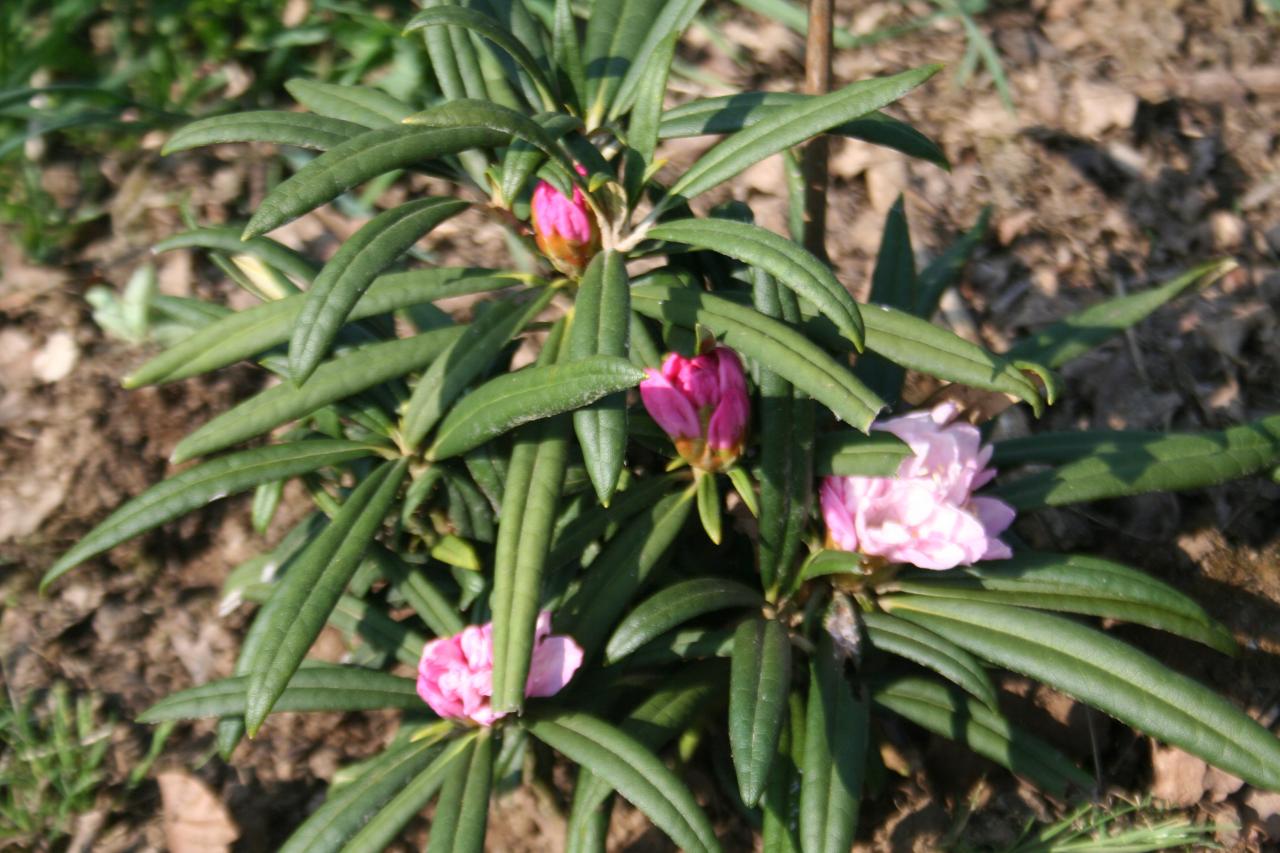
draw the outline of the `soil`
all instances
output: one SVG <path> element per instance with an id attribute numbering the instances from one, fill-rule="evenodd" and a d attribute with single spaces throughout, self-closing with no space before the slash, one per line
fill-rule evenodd
<path id="1" fill-rule="evenodd" d="M 999 435 L 1077 428 L 1216 429 L 1280 411 L 1280 64 L 1280 33 L 1251 0 L 1035 0 L 997 3 L 980 21 L 1001 52 L 1017 112 L 1006 109 L 985 72 L 961 86 L 950 69 L 892 110 L 941 143 L 954 166 L 950 172 L 850 141 L 833 145 L 828 250 L 843 282 L 865 299 L 885 213 L 902 192 L 919 261 L 933 257 L 992 204 L 992 230 L 940 318 L 954 330 L 999 351 L 1021 334 L 1106 297 L 1145 289 L 1212 257 L 1234 256 L 1240 268 L 1199 295 L 1184 297 L 1121 338 L 1065 368 L 1063 398 L 1037 423 L 1022 409 L 1009 409 L 995 425 Z M 219 616 L 219 586 L 231 567 L 277 540 L 282 519 L 263 537 L 251 531 L 246 497 L 226 500 L 80 568 L 41 598 L 33 589 L 42 569 L 97 521 L 170 470 L 167 457 L 181 435 L 260 387 L 262 375 L 244 366 L 157 389 L 123 392 L 118 381 L 148 349 L 111 339 L 92 323 L 84 293 L 97 282 L 120 288 L 156 241 L 181 229 L 176 204 L 185 199 L 206 223 L 241 220 L 262 196 L 271 152 L 231 147 L 161 159 L 151 137 L 138 148 L 103 155 L 103 173 L 113 191 L 102 216 L 80 229 L 57 265 L 34 266 L 0 233 L 0 556 L 3 568 L 0 661 L 9 694 L 22 697 L 60 680 L 101 697 L 102 711 L 117 720 L 96 826 L 83 837 L 94 850 L 165 849 L 173 845 L 158 787 L 150 781 L 126 793 L 123 780 L 150 743 L 150 731 L 127 721 L 168 692 L 229 674 L 244 626 L 244 612 Z M 1036 546 L 1108 555 L 1149 571 L 1193 595 L 1242 640 L 1245 650 L 1235 661 L 1150 631 L 1118 627 L 1117 633 L 1219 689 L 1271 726 L 1280 712 L 1280 484 L 1257 477 L 1194 493 L 1136 498 L 1036 514 L 1018 521 L 1017 533 Z M 211 724 L 179 726 L 157 766 L 191 773 L 226 807 L 242 850 L 273 850 L 318 802 L 336 768 L 377 751 L 392 730 L 378 715 L 283 715 L 226 764 L 213 755 Z M 975 846 L 1011 844 L 1025 818 L 1051 819 L 1063 812 L 993 767 L 909 728 L 885 732 L 895 773 L 863 810 L 860 850 L 929 850 L 958 837 Z M 1063 698 L 1011 680 L 1018 716 L 1098 774 L 1100 795 L 1131 796 L 1162 780 L 1152 768 L 1150 743 Z M 777 25 L 725 3 L 711 3 L 711 30 L 695 28 L 681 57 L 736 87 L 794 90 L 801 76 L 802 39 Z M 955 21 L 835 56 L 835 79 L 841 83 L 937 60 L 959 65 L 965 31 Z M 487 844 L 494 851 L 555 850 L 563 829 L 552 795 L 521 789 L 498 801 Z M 1275 808 L 1246 788 L 1220 797 L 1208 786 L 1181 805 L 1190 815 L 1241 826 L 1220 839 L 1230 850 L 1280 845 Z M 768 227 L 785 230 L 781 165 L 775 157 L 746 173 L 732 189 Z M 206 262 L 180 251 L 159 260 L 164 292 L 240 300 Z M 459 219 L 435 246 L 447 261 L 490 263 L 501 245 L 491 225 Z M 930 2 L 837 2 L 838 19 L 863 33 L 935 7 Z M 324 257 L 353 226 L 328 210 L 289 227 L 282 239 Z M 612 851 L 670 849 L 633 809 L 619 803 L 610 835 Z M 77 205 L 71 150 L 54 145 L 43 155 L 47 185 Z M 729 849 L 750 849 L 749 833 L 725 805 L 711 802 Z M 704 138 L 672 145 L 674 169 L 711 144 Z M 705 82 L 680 84 L 691 92 L 721 93 Z M 407 832 L 406 846 L 422 841 L 425 823 Z M 322 639 L 328 654 L 342 653 L 337 636 Z"/>

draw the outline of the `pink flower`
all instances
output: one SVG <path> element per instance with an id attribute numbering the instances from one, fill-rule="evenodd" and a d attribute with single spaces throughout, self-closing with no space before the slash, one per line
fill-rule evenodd
<path id="1" fill-rule="evenodd" d="M 594 216 L 581 189 L 575 186 L 571 200 L 546 181 L 539 181 L 532 195 L 532 222 L 536 242 L 539 248 L 557 268 L 568 275 L 580 275 L 600 247 L 600 237 Z M 576 166 L 578 173 L 584 177 L 587 173 L 583 167 Z"/>
<path id="2" fill-rule="evenodd" d="M 742 452 L 749 418 L 750 406 L 742 363 L 734 351 L 726 347 L 718 346 L 708 352 L 690 359 L 674 352 L 667 356 L 660 371 L 650 369 L 639 387 L 643 403 L 651 416 L 673 440 L 681 456 L 693 466 L 710 471 L 720 470 L 734 461 Z"/>
<path id="3" fill-rule="evenodd" d="M 830 541 L 836 547 L 927 569 L 947 569 L 984 560 L 1012 557 L 1011 549 L 997 537 L 1014 521 L 1015 509 L 995 498 L 973 496 L 973 492 L 991 480 L 997 472 L 988 465 L 993 451 L 990 445 L 983 446 L 976 426 L 952 422 L 958 410 L 954 403 L 944 403 L 927 412 L 917 412 L 873 426 L 892 433 L 910 446 L 913 455 L 903 460 L 895 477 L 826 477 L 821 489 L 821 505 Z"/>
<path id="4" fill-rule="evenodd" d="M 440 717 L 468 718 L 480 725 L 489 726 L 503 715 L 493 712 L 489 704 L 492 691 L 492 622 L 481 626 L 468 626 L 459 634 L 430 641 L 425 645 L 418 669 L 417 692 Z M 545 697 L 560 692 L 583 662 L 583 650 L 570 636 L 551 634 L 551 613 L 543 610 L 538 617 L 531 666 L 525 689 L 526 697 Z"/>

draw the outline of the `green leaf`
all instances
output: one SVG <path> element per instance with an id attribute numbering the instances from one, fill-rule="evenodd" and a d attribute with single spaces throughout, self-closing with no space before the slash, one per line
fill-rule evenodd
<path id="1" fill-rule="evenodd" d="M 487 311 L 468 327 L 431 365 L 418 380 L 401 421 L 400 431 L 405 448 L 417 449 L 448 408 L 473 380 L 482 375 L 495 363 L 507 343 L 545 309 L 555 292 L 548 287 L 523 306 L 507 299 L 490 305 Z"/>
<path id="2" fill-rule="evenodd" d="M 335 119 L 301 113 L 273 111 L 248 111 L 196 120 L 175 131 L 162 148 L 162 154 L 166 155 L 207 145 L 243 142 L 261 142 L 290 145 L 323 151 L 335 148 L 361 134 L 363 130 L 359 125 Z"/>
<path id="3" fill-rule="evenodd" d="M 145 364 L 124 380 L 125 387 L 130 388 L 152 383 L 182 379 L 225 366 L 268 350 L 287 341 L 301 311 L 306 296 L 298 295 L 231 314 L 205 327 Z M 402 308 L 435 300 L 508 287 L 516 282 L 514 276 L 489 270 L 461 268 L 439 268 L 387 274 L 378 277 L 354 306 L 346 319 L 353 321 L 383 314 Z"/>
<path id="4" fill-rule="evenodd" d="M 596 561 L 602 570 L 588 571 L 576 592 L 556 615 L 556 627 L 574 636 L 589 658 L 595 655 L 634 595 L 646 582 L 661 559 L 665 556 L 684 526 L 692 507 L 693 488 L 662 498 L 633 520 L 607 544 Z"/>
<path id="5" fill-rule="evenodd" d="M 1053 747 L 1009 723 L 1004 717 L 956 689 L 925 678 L 909 676 L 893 679 L 876 687 L 871 697 L 874 704 L 942 736 L 962 743 L 978 754 L 1030 780 L 1052 795 L 1062 798 L 1070 788 L 1091 790 L 1094 780 Z"/>
<path id="6" fill-rule="evenodd" d="M 799 691 L 793 690 L 789 696 L 788 720 L 782 731 L 772 773 L 760 806 L 762 822 L 761 831 L 762 849 L 774 853 L 801 853 L 799 838 L 800 791 L 802 786 L 802 776 L 800 767 L 803 762 L 806 714 L 804 703 Z"/>
<path id="7" fill-rule="evenodd" d="M 549 133 L 536 121 L 513 109 L 488 101 L 472 99 L 455 99 L 410 116 L 404 122 L 410 125 L 443 128 L 481 127 L 508 134 L 515 140 L 529 143 L 554 160 L 563 181 L 569 182 L 578 180 L 572 161 L 557 145 Z"/>
<path id="8" fill-rule="evenodd" d="M 331 793 L 324 803 L 294 832 L 280 849 L 282 853 L 331 853 L 343 849 L 345 842 L 363 827 L 373 814 L 400 792 L 420 773 L 442 754 L 447 747 L 435 740 L 427 739 L 391 747 L 366 765 L 359 777 Z"/>
<path id="9" fill-rule="evenodd" d="M 735 465 L 725 472 L 738 496 L 751 514 L 755 517 L 759 517 L 759 507 L 753 481 L 745 468 Z"/>
<path id="10" fill-rule="evenodd" d="M 1189 433 L 1168 433 L 1152 439 L 1149 433 L 1134 441 L 1123 439 L 1124 433 L 1115 433 L 1116 452 L 1101 451 L 1050 470 L 1033 473 L 999 485 L 989 493 L 1021 510 L 1045 506 L 1056 506 L 1155 491 L 1172 491 L 1205 487 L 1266 470 L 1280 462 L 1280 414 L 1217 432 Z"/>
<path id="11" fill-rule="evenodd" d="M 452 740 L 430 764 L 405 785 L 388 801 L 377 810 L 366 824 L 342 846 L 343 853 L 382 853 L 396 838 L 407 823 L 422 811 L 443 785 L 456 766 L 467 766 L 476 749 L 476 735 L 469 734 Z"/>
<path id="12" fill-rule="evenodd" d="M 671 487 L 677 475 L 664 477 L 646 478 L 622 491 L 608 507 L 597 506 L 584 512 L 557 530 L 548 564 L 548 569 L 555 570 L 581 559 L 592 543 L 637 514 L 652 507 Z"/>
<path id="13" fill-rule="evenodd" d="M 516 435 L 509 465 L 494 560 L 494 583 L 490 606 L 493 614 L 493 659 L 491 707 L 498 712 L 518 711 L 523 707 L 525 686 L 529 675 L 545 567 L 568 458 L 568 423 L 561 417 L 535 424 Z"/>
<path id="14" fill-rule="evenodd" d="M 927 320 L 932 318 L 946 289 L 958 279 L 973 253 L 986 236 L 992 208 L 988 205 L 982 211 L 975 225 L 919 273 L 917 287 L 917 302 L 912 311 L 916 316 Z"/>
<path id="15" fill-rule="evenodd" d="M 626 659 L 628 666 L 664 666 L 675 662 L 707 658 L 728 658 L 732 656 L 733 629 L 706 629 L 698 628 L 672 631 L 657 638 L 634 652 Z"/>
<path id="16" fill-rule="evenodd" d="M 436 359 L 463 336 L 464 327 L 450 327 L 420 334 L 410 338 L 382 342 L 356 348 L 320 365 L 308 382 L 300 387 L 286 381 L 270 387 L 211 420 L 179 442 L 173 453 L 174 462 L 180 462 L 211 453 L 264 433 L 281 424 L 304 417 L 326 406 L 410 372 L 421 370 Z"/>
<path id="17" fill-rule="evenodd" d="M 903 195 L 899 196 L 887 215 L 882 239 L 873 275 L 870 301 L 908 312 L 913 312 L 918 296 L 918 283 L 913 252 L 905 212 Z M 855 366 L 855 374 L 891 405 L 896 404 L 900 397 L 906 370 L 873 352 L 860 358 Z"/>
<path id="18" fill-rule="evenodd" d="M 586 121 L 588 130 L 594 130 L 608 114 L 623 77 L 630 68 L 645 38 L 665 3 L 660 0 L 616 0 L 612 2 L 594 4 L 589 17 L 583 45 L 583 58 L 587 89 L 585 93 Z"/>
<path id="19" fill-rule="evenodd" d="M 419 664 L 426 638 L 407 624 L 397 621 L 376 604 L 355 596 L 364 594 L 356 591 L 356 582 L 352 581 L 353 594 L 340 596 L 328 618 L 328 624 L 339 630 L 351 640 L 361 640 L 383 657 L 392 656 L 403 665 L 413 668 Z"/>
<path id="20" fill-rule="evenodd" d="M 633 59 L 622 78 L 609 110 L 609 119 L 617 121 L 626 111 L 632 111 L 633 115 L 643 109 L 640 105 L 646 89 L 656 75 L 665 78 L 661 88 L 665 91 L 665 84 L 675 44 L 701 8 L 705 0 L 675 0 L 675 2 L 665 2 L 652 19 L 652 23 L 642 41 L 631 50 Z"/>
<path id="21" fill-rule="evenodd" d="M 761 607 L 764 602 L 759 592 L 743 584 L 725 579 L 707 577 L 680 581 L 654 594 L 637 605 L 616 628 L 605 646 L 605 663 L 613 664 L 660 635 L 686 622 L 708 613 L 727 609 Z"/>
<path id="22" fill-rule="evenodd" d="M 342 85 L 299 78 L 294 78 L 285 82 L 285 88 L 294 99 L 311 111 L 320 115 L 349 122 L 370 129 L 395 125 L 414 111 L 411 106 L 380 90 L 364 86 Z"/>
<path id="23" fill-rule="evenodd" d="M 659 138 L 666 139 L 715 134 L 731 134 L 747 128 L 769 118 L 780 110 L 808 100 L 815 96 L 786 92 L 744 92 L 731 95 L 693 100 L 662 113 Z M 829 128 L 826 133 L 857 139 L 896 150 L 949 169 L 949 163 L 941 147 L 911 126 L 877 111 L 872 111 L 854 120 Z"/>
<path id="24" fill-rule="evenodd" d="M 344 244 L 326 265 L 308 292 L 296 321 L 289 347 L 290 377 L 297 386 L 303 384 L 325 356 L 352 309 L 377 276 L 434 227 L 468 207 L 468 202 L 452 199 L 426 198 L 404 204 L 375 216 Z"/>
<path id="25" fill-rule="evenodd" d="M 870 572 L 863 562 L 863 556 L 855 552 L 827 549 L 815 552 L 805 560 L 795 578 L 792 591 L 799 588 L 803 583 L 817 577 L 841 574 L 864 576 Z"/>
<path id="26" fill-rule="evenodd" d="M 851 848 L 859 816 L 863 777 L 870 734 L 867 702 L 855 698 L 843 676 L 841 662 L 834 653 L 829 635 L 824 634 L 810 662 L 810 677 L 800 795 L 800 839 L 804 853 L 843 853 Z"/>
<path id="27" fill-rule="evenodd" d="M 885 613 L 868 612 L 862 614 L 867 636 L 872 646 L 880 651 L 907 659 L 932 670 L 971 694 L 993 711 L 998 712 L 996 693 L 984 669 L 969 653 L 938 635 L 912 623 Z"/>
<path id="28" fill-rule="evenodd" d="M 509 209 L 513 206 L 530 178 L 547 160 L 546 152 L 530 142 L 516 138 L 508 149 L 502 165 L 502 175 L 498 185 L 498 201 Z M 582 123 L 579 118 L 561 113 L 543 113 L 533 117 L 544 129 L 549 140 L 558 140 L 573 131 L 581 129 Z"/>
<path id="29" fill-rule="evenodd" d="M 42 590 L 67 571 L 88 559 L 146 531 L 179 517 L 214 500 L 250 489 L 262 483 L 290 477 L 373 455 L 377 449 L 367 445 L 342 440 L 308 440 L 258 448 L 228 455 L 189 469 L 156 485 L 120 508 L 92 530 L 50 568 L 40 582 Z"/>
<path id="30" fill-rule="evenodd" d="M 271 191 L 245 228 L 244 237 L 251 238 L 268 232 L 305 213 L 332 200 L 353 187 L 386 172 L 409 167 L 470 149 L 501 146 L 509 143 L 510 135 L 485 128 L 421 128 L 401 125 L 364 132 L 333 148 L 308 163 L 291 177 Z"/>
<path id="31" fill-rule="evenodd" d="M 645 374 L 624 359 L 605 356 L 593 356 L 572 363 L 530 367 L 492 379 L 463 398 L 441 422 L 435 441 L 425 454 L 430 462 L 461 454 L 524 423 L 545 418 L 589 404 L 609 394 L 637 385 Z"/>
<path id="32" fill-rule="evenodd" d="M 911 448 L 891 433 L 880 431 L 865 434 L 849 430 L 836 430 L 818 435 L 814 458 L 815 473 L 822 475 L 850 476 L 889 477 L 896 475 L 902 461 L 912 455 Z"/>
<path id="33" fill-rule="evenodd" d="M 248 240 L 241 240 L 237 229 L 226 227 L 208 227 L 193 229 L 177 234 L 158 243 L 153 248 L 153 252 L 157 253 L 186 248 L 201 248 L 223 252 L 232 255 L 247 255 L 256 258 L 301 282 L 310 282 L 314 280 L 318 271 L 310 261 L 295 251 L 270 238 L 258 237 Z"/>
<path id="34" fill-rule="evenodd" d="M 1016 607 L 912 595 L 881 597 L 884 609 L 927 628 L 995 664 L 1047 683 L 1145 733 L 1183 749 L 1261 788 L 1280 789 L 1280 740 L 1220 696 L 1125 643 L 1068 619 Z"/>
<path id="35" fill-rule="evenodd" d="M 1231 655 L 1239 652 L 1230 632 L 1205 612 L 1195 601 L 1168 585 L 1134 569 L 1113 562 L 1087 556 L 1021 552 L 1010 559 L 985 563 L 941 573 L 912 573 L 898 577 L 894 588 L 919 595 L 969 600 L 1083 614 L 1140 624 L 1192 639 Z"/>
<path id="36" fill-rule="evenodd" d="M 649 230 L 648 237 L 710 250 L 760 268 L 818 308 L 857 349 L 861 350 L 864 338 L 864 328 L 856 303 L 827 267 L 800 245 L 755 225 L 726 219 L 709 218 L 705 219 L 684 219 L 660 224 Z"/>
<path id="37" fill-rule="evenodd" d="M 245 718 L 250 737 L 256 733 L 316 638 L 390 509 L 407 469 L 407 459 L 396 462 L 388 462 L 364 479 L 348 498 L 331 523 L 302 553 L 273 593 L 269 605 L 273 618 L 250 680 Z"/>
<path id="38" fill-rule="evenodd" d="M 714 544 L 719 545 L 722 537 L 721 508 L 720 495 L 715 474 L 698 471 L 695 476 L 696 494 L 699 517 L 703 528 L 709 538 Z"/>
<path id="39" fill-rule="evenodd" d="M 483 853 L 489 803 L 493 773 L 493 737 L 490 729 L 481 729 L 466 760 L 455 764 L 441 794 L 432 824 L 426 853 Z"/>
<path id="40" fill-rule="evenodd" d="M 941 66 L 931 65 L 892 76 L 861 81 L 834 92 L 784 107 L 746 129 L 728 138 L 693 164 L 669 190 L 667 199 L 692 198 L 722 183 L 757 162 L 830 129 L 873 112 L 898 99 L 936 73 Z"/>
<path id="41" fill-rule="evenodd" d="M 574 360 L 596 355 L 626 357 L 629 351 L 630 317 L 629 283 L 623 253 L 607 250 L 597 254 L 589 264 L 582 278 L 574 305 L 573 319 L 568 338 L 568 356 Z M 573 421 L 588 473 L 600 502 L 607 505 L 613 496 L 623 466 L 627 442 L 627 414 L 625 394 L 615 394 L 574 412 Z"/>
<path id="42" fill-rule="evenodd" d="M 760 498 L 758 564 L 765 590 L 773 591 L 790 571 L 798 555 L 812 500 L 814 449 L 814 404 L 783 377 L 761 363 L 758 380 L 761 436 L 760 445 Z M 798 322 L 800 318 L 798 302 L 792 292 L 779 287 L 771 276 L 756 269 L 752 274 L 753 303 L 762 314 L 783 321 Z"/>
<path id="43" fill-rule="evenodd" d="M 604 780 L 641 811 L 679 847 L 691 853 L 720 850 L 714 830 L 683 782 L 644 746 L 620 730 L 586 714 L 566 711 L 542 716 L 522 723 L 531 734 Z"/>
<path id="44" fill-rule="evenodd" d="M 643 82 L 637 92 L 635 108 L 631 114 L 627 132 L 627 142 L 644 163 L 652 163 L 659 134 L 659 124 L 670 69 L 680 32 L 674 29 L 657 46 L 649 62 L 649 70 L 643 77 Z"/>
<path id="45" fill-rule="evenodd" d="M 436 636 L 445 637 L 461 632 L 465 625 L 445 596 L 428 580 L 421 568 L 404 563 L 396 554 L 384 548 L 375 546 L 370 548 L 369 555 L 378 565 L 380 574 L 390 583 L 393 590 L 402 597 Z"/>
<path id="46" fill-rule="evenodd" d="M 665 284 L 646 284 L 632 288 L 632 306 L 637 312 L 656 319 L 669 321 L 690 329 L 699 324 L 711 330 L 726 345 L 767 367 L 829 408 L 836 417 L 865 432 L 883 405 L 882 401 L 860 383 L 847 368 L 833 360 L 827 353 L 790 326 L 772 319 L 754 310 L 710 294 Z"/>
<path id="47" fill-rule="evenodd" d="M 729 696 L 729 738 L 742 802 L 754 807 L 764 792 L 777 748 L 790 690 L 790 642 L 783 624 L 773 619 L 752 619 L 739 624 L 734 637 Z"/>
<path id="48" fill-rule="evenodd" d="M 1139 293 L 1108 300 L 1072 315 L 1015 344 L 1006 355 L 1010 359 L 1037 361 L 1054 370 L 1094 349 L 1115 335 L 1135 325 L 1161 306 L 1196 285 L 1206 287 L 1238 267 L 1234 259 L 1223 259 L 1203 264 L 1161 286 Z"/>
<path id="49" fill-rule="evenodd" d="M 571 0 L 555 0 L 553 15 L 553 54 L 558 75 L 560 100 L 571 107 L 578 114 L 583 114 L 586 92 L 585 73 L 581 57 L 576 23 L 573 13 Z"/>
<path id="50" fill-rule="evenodd" d="M 552 88 L 542 69 L 524 44 L 492 17 L 476 10 L 452 6 L 437 6 L 420 12 L 411 19 L 405 29 L 406 33 L 425 28 L 441 26 L 458 27 L 475 32 L 489 40 L 509 54 L 529 76 L 542 99 L 543 109 L 552 110 L 556 105 L 551 93 Z"/>
<path id="51" fill-rule="evenodd" d="M 276 710 L 283 712 L 344 712 L 390 708 L 405 710 L 421 710 L 424 702 L 417 694 L 414 680 L 371 670 L 324 665 L 303 667 L 296 672 L 277 701 Z M 144 711 L 136 721 L 146 723 L 244 715 L 249 676 L 238 675 L 174 693 Z"/>
<path id="52" fill-rule="evenodd" d="M 284 480 L 278 480 L 257 485 L 254 492 L 251 511 L 251 520 L 254 531 L 260 535 L 266 534 L 279 506 L 283 494 Z"/>

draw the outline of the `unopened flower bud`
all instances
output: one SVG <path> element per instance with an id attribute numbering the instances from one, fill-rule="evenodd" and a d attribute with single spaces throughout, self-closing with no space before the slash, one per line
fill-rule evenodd
<path id="1" fill-rule="evenodd" d="M 556 268 L 567 275 L 579 276 L 600 248 L 600 235 L 594 216 L 581 189 L 575 186 L 571 200 L 546 181 L 539 181 L 532 195 L 532 223 L 537 246 Z M 586 170 L 578 165 L 578 173 L 585 176 Z"/>
<path id="2" fill-rule="evenodd" d="M 729 466 L 742 453 L 750 414 L 750 405 L 742 363 L 734 351 L 719 345 L 707 353 L 689 359 L 675 352 L 667 356 L 660 371 L 649 369 L 647 378 L 640 383 L 640 393 L 647 411 L 673 440 L 680 455 L 692 466 L 709 471 L 719 471 Z"/>

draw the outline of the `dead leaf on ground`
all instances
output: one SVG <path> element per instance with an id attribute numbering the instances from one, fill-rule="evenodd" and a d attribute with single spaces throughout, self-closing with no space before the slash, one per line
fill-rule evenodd
<path id="1" fill-rule="evenodd" d="M 157 780 L 161 793 L 165 836 L 171 853 L 209 853 L 229 851 L 233 842 L 239 837 L 239 831 L 228 810 L 207 785 L 185 771 L 172 770 L 158 773 Z"/>

